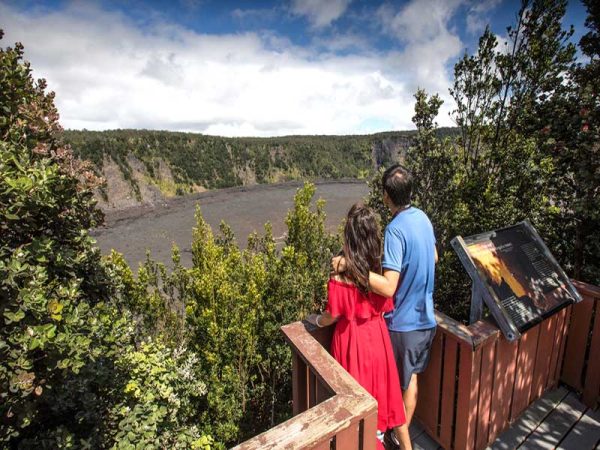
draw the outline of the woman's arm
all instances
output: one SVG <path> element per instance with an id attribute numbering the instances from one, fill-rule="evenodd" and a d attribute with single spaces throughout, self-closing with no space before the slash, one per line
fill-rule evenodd
<path id="1" fill-rule="evenodd" d="M 334 317 L 327 311 L 325 311 L 321 314 L 311 314 L 305 319 L 310 323 L 319 327 L 325 327 L 330 325 L 334 323 L 338 320 L 338 317 Z"/>

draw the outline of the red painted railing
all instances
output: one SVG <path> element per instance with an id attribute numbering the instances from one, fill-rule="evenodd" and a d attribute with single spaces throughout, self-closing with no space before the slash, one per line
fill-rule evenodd
<path id="1" fill-rule="evenodd" d="M 556 386 L 559 377 L 561 356 L 564 351 L 568 308 L 560 312 L 524 333 L 519 340 L 511 343 L 505 339 L 496 326 L 486 321 L 480 321 L 469 326 L 465 326 L 438 312 L 438 330 L 433 344 L 430 364 L 419 380 L 419 399 L 416 415 L 428 434 L 447 449 L 483 449 L 490 443 L 537 398 L 545 391 Z"/>
<path id="2" fill-rule="evenodd" d="M 600 303 L 600 288 L 575 281 L 573 282 L 584 298 L 582 302 L 564 309 L 527 331 L 515 342 L 508 342 L 495 326 L 485 321 L 465 326 L 442 314 L 437 312 L 438 330 L 433 346 L 430 364 L 420 379 L 420 395 L 416 415 L 430 436 L 446 449 L 484 449 L 530 405 L 546 391 L 555 388 L 560 381 L 582 394 L 583 400 L 588 406 L 595 406 L 600 399 Z"/>
<path id="3" fill-rule="evenodd" d="M 438 327 L 428 368 L 419 378 L 419 400 L 416 416 L 429 435 L 446 449 L 462 450 L 483 449 L 514 421 L 530 404 L 561 381 L 582 394 L 585 403 L 593 408 L 600 399 L 600 288 L 579 282 L 573 282 L 584 298 L 582 302 L 564 309 L 525 332 L 519 340 L 512 343 L 506 340 L 495 325 L 485 320 L 466 326 L 436 311 Z M 376 402 L 328 353 L 333 327 L 309 331 L 300 321 L 281 328 L 293 351 L 293 418 L 282 424 L 240 445 L 237 449 L 279 448 L 352 449 L 370 449 L 375 448 Z"/>

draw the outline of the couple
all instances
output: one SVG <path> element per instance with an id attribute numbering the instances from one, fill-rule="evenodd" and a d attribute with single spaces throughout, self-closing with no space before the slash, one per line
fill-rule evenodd
<path id="1" fill-rule="evenodd" d="M 436 325 L 433 306 L 434 269 L 437 258 L 433 228 L 428 218 L 421 210 L 410 206 L 412 187 L 412 176 L 403 166 L 395 165 L 385 171 L 382 179 L 383 200 L 394 216 L 385 230 L 382 262 L 381 257 L 381 238 L 375 215 L 371 209 L 356 203 L 349 211 L 345 225 L 343 255 L 332 259 L 334 274 L 328 283 L 328 306 L 323 314 L 310 316 L 307 320 L 320 327 L 337 322 L 331 345 L 332 356 L 378 401 L 377 448 L 383 449 L 384 432 L 392 430 L 385 438 L 389 447 L 393 445 L 389 440 L 397 440 L 402 449 L 412 449 L 408 428 L 417 404 L 417 375 L 426 368 Z"/>

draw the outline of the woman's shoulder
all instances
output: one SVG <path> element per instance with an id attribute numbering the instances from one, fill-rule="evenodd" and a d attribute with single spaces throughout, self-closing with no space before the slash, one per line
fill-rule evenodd
<path id="1" fill-rule="evenodd" d="M 356 288 L 355 284 L 352 281 L 341 274 L 334 274 L 330 276 L 329 282 L 333 284 L 342 286 L 350 288 Z"/>

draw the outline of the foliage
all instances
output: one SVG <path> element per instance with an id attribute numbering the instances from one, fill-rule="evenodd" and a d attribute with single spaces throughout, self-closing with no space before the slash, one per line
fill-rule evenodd
<path id="1" fill-rule="evenodd" d="M 197 356 L 183 348 L 172 350 L 159 343 L 148 342 L 141 344 L 139 349 L 120 354 L 117 363 L 117 368 L 128 374 L 128 379 L 119 399 L 111 410 L 111 414 L 118 423 L 118 431 L 114 436 L 116 448 L 183 448 L 209 449 L 213 442 L 211 438 L 200 433 L 197 426 L 186 426 L 186 419 L 191 417 L 198 418 L 198 402 L 206 393 L 206 386 L 199 378 L 199 361 Z"/>
<path id="2" fill-rule="evenodd" d="M 457 234 L 467 235 L 530 218 L 571 273 L 598 283 L 597 255 L 599 248 L 598 162 L 599 14 L 595 2 L 587 1 L 589 33 L 580 42 L 586 61 L 574 64 L 570 33 L 559 25 L 566 5 L 562 0 L 524 1 L 509 35 L 507 50 L 499 48 L 495 37 L 486 29 L 476 55 L 466 55 L 455 67 L 454 97 L 459 135 L 438 128 L 435 122 L 442 100 L 418 90 L 413 120 L 418 130 L 407 155 L 394 153 L 396 134 L 383 134 L 373 137 L 297 137 L 238 140 L 180 133 L 121 130 L 102 133 L 72 132 L 62 135 L 52 94 L 46 94 L 44 81 L 33 82 L 20 45 L 0 51 L 0 442 L 6 447 L 223 448 L 260 432 L 289 417 L 291 354 L 280 333 L 280 327 L 324 306 L 330 257 L 342 246 L 339 237 L 326 233 L 323 202 L 312 204 L 315 188 L 310 183 L 299 189 L 286 220 L 288 230 L 285 243 L 276 243 L 268 223 L 263 234 L 252 234 L 243 250 L 225 223 L 216 235 L 197 210 L 192 246 L 192 268 L 181 266 L 178 248 L 173 248 L 173 270 L 148 258 L 135 275 L 117 252 L 102 260 L 87 230 L 103 220 L 92 197 L 105 156 L 112 158 L 135 186 L 131 160 L 136 157 L 155 180 L 162 160 L 168 163 L 180 192 L 197 183 L 211 188 L 240 184 L 248 168 L 263 183 L 282 177 L 313 177 L 364 176 L 368 170 L 402 159 L 416 175 L 415 204 L 426 211 L 435 226 L 440 256 L 436 282 L 436 307 L 463 321 L 468 317 L 469 283 L 448 242 Z M 389 218 L 382 205 L 380 181 L 373 179 L 369 202 Z M 95 168 L 80 162 L 60 140 L 61 135 L 74 144 L 80 157 L 93 159 Z"/>
<path id="3" fill-rule="evenodd" d="M 324 305 L 330 258 L 342 246 L 338 237 L 329 235 L 325 230 L 325 217 L 322 200 L 313 208 L 311 203 L 315 190 L 314 185 L 307 184 L 295 195 L 294 208 L 287 215 L 288 234 L 283 248 L 279 248 L 273 238 L 270 225 L 266 223 L 264 235 L 251 234 L 246 250 L 240 249 L 230 228 L 224 223 L 216 237 L 198 209 L 196 216 L 196 226 L 193 231 L 192 252 L 193 266 L 187 269 L 179 264 L 179 249 L 173 248 L 174 268 L 170 271 L 162 264 L 147 260 L 134 278 L 119 254 L 113 253 L 110 260 L 120 269 L 115 274 L 131 307 L 140 317 L 159 318 L 169 311 L 176 311 L 170 319 L 158 322 L 164 336 L 170 336 L 176 341 L 180 332 L 198 358 L 198 378 L 206 383 L 205 405 L 198 420 L 202 432 L 211 434 L 221 444 L 233 444 L 256 434 L 289 417 L 291 391 L 290 352 L 281 335 L 280 326 L 298 320 Z"/>
<path id="4" fill-rule="evenodd" d="M 87 230 L 101 222 L 102 214 L 94 207 L 93 190 L 100 181 L 87 164 L 81 163 L 59 139 L 58 115 L 53 103 L 54 93 L 45 94 L 45 81 L 32 79 L 29 64 L 22 61 L 23 47 L 17 43 L 14 48 L 0 48 L 0 440 L 2 447 L 34 447 L 53 448 L 133 446 L 133 442 L 153 443 L 157 446 L 209 448 L 212 439 L 201 434 L 193 425 L 201 409 L 205 389 L 194 371 L 195 357 L 184 345 L 175 352 L 156 341 L 149 340 L 138 348 L 140 339 L 151 330 L 144 326 L 137 327 L 133 312 L 122 300 L 122 290 L 111 277 L 119 267 L 104 263 Z"/>
<path id="5" fill-rule="evenodd" d="M 556 212 L 548 219 L 548 229 L 558 256 L 570 273 L 576 278 L 596 284 L 600 283 L 600 266 L 597 255 L 600 251 L 600 147 L 600 50 L 600 9 L 596 1 L 584 1 L 588 12 L 586 24 L 589 30 L 581 39 L 579 46 L 585 59 L 570 68 L 569 77 L 539 109 L 538 115 L 541 119 L 536 134 L 541 149 L 552 161 L 554 172 L 548 187 Z"/>
<path id="6" fill-rule="evenodd" d="M 597 128 L 593 129 L 594 111 L 598 111 L 596 77 L 588 76 L 586 83 L 579 82 L 587 68 L 573 66 L 575 48 L 569 41 L 573 29 L 563 30 L 561 23 L 566 7 L 565 0 L 524 0 L 516 17 L 516 24 L 508 28 L 508 38 L 505 49 L 500 47 L 495 36 L 488 28 L 481 36 L 477 53 L 467 54 L 455 65 L 454 84 L 450 92 L 457 105 L 452 115 L 460 130 L 457 137 L 437 138 L 435 120 L 442 102 L 437 95 L 429 96 L 421 90 L 416 93 L 414 122 L 417 128 L 417 134 L 407 154 L 406 164 L 414 172 L 417 184 L 413 201 L 430 216 L 436 232 L 440 259 L 436 273 L 436 307 L 457 319 L 467 322 L 470 299 L 470 283 L 449 242 L 455 235 L 464 236 L 506 226 L 526 218 L 538 229 L 569 273 L 579 276 L 584 265 L 574 248 L 580 243 L 588 272 L 583 278 L 594 283 L 599 273 L 591 257 L 598 248 L 598 197 Z M 564 234 L 565 225 L 574 232 Z"/>

